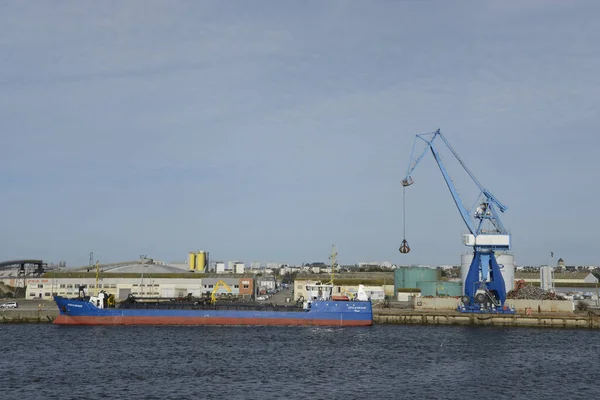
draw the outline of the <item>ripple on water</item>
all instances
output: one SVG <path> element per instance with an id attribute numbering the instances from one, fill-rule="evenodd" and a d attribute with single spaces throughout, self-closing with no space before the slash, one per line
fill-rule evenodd
<path id="1" fill-rule="evenodd" d="M 595 341 L 598 332 L 583 330 L 563 330 L 406 326 L 377 326 L 366 328 L 211 327 L 66 327 L 49 325 L 4 325 L 2 329 L 2 355 L 0 381 L 4 400 L 105 398 L 149 399 L 218 397 L 231 399 L 268 398 L 336 399 L 341 398 L 461 399 L 493 393 L 493 398 L 571 398 L 575 395 L 598 396 L 595 372 L 600 366 L 596 355 L 600 346 Z"/>

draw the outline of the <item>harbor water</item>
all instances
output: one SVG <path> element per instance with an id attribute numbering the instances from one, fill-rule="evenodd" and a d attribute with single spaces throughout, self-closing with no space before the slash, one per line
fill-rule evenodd
<path id="1" fill-rule="evenodd" d="M 343 399 L 356 398 L 389 399 L 458 399 L 486 397 L 498 399 L 597 398 L 600 393 L 596 372 L 600 367 L 597 332 L 591 330 L 463 327 L 453 326 L 376 326 L 364 328 L 269 327 L 186 327 L 182 326 L 146 327 L 135 326 L 87 327 L 24 324 L 2 326 L 2 357 L 0 363 L 0 397 L 5 400 L 107 398 L 148 399 L 197 398 L 250 399 Z"/>

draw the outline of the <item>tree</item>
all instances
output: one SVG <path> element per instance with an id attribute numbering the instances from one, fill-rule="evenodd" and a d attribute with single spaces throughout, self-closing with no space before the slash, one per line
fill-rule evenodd
<path id="1" fill-rule="evenodd" d="M 290 284 L 294 284 L 293 283 L 298 273 L 297 271 L 291 272 L 290 273 L 289 271 L 282 275 L 282 283 Z"/>

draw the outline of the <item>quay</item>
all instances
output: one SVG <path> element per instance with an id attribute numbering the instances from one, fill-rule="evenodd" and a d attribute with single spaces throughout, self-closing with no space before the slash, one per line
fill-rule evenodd
<path id="1" fill-rule="evenodd" d="M 469 314 L 446 310 L 442 311 L 430 310 L 382 309 L 373 309 L 374 324 L 411 325 L 451 325 L 474 326 L 517 327 L 558 328 L 577 328 L 600 329 L 600 315 L 593 311 L 589 311 L 578 313 L 542 313 L 529 315 L 519 314 Z"/>

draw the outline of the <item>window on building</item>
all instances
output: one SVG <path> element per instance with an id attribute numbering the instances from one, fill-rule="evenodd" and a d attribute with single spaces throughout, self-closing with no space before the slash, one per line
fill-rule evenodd
<path id="1" fill-rule="evenodd" d="M 246 285 L 243 285 L 244 290 L 245 289 L 249 289 L 249 285 L 248 284 L 244 284 Z"/>
<path id="2" fill-rule="evenodd" d="M 69 288 L 73 288 L 73 285 L 71 284 L 67 284 L 67 286 L 65 287 Z"/>
<path id="3" fill-rule="evenodd" d="M 49 292 L 45 292 L 44 295 L 46 297 L 50 297 L 51 294 Z"/>
<path id="4" fill-rule="evenodd" d="M 116 288 L 116 284 L 111 284 L 110 288 L 111 287 L 112 288 Z M 107 287 L 106 285 L 105 287 Z"/>
<path id="5" fill-rule="evenodd" d="M 64 288 L 67 286 L 65 284 L 61 284 L 60 283 L 59 288 Z"/>
<path id="6" fill-rule="evenodd" d="M 90 284 L 89 287 L 90 288 L 92 289 L 96 287 L 95 286 L 94 284 Z"/>
<path id="7" fill-rule="evenodd" d="M 38 284 L 37 286 L 38 288 L 42 288 L 45 286 L 42 284 Z"/>
<path id="8" fill-rule="evenodd" d="M 234 285 L 234 288 L 239 289 L 239 285 Z"/>
<path id="9" fill-rule="evenodd" d="M 34 297 L 37 295 L 34 293 L 30 293 L 30 297 Z"/>
<path id="10" fill-rule="evenodd" d="M 213 288 L 214 285 L 208 285 L 208 288 Z"/>

